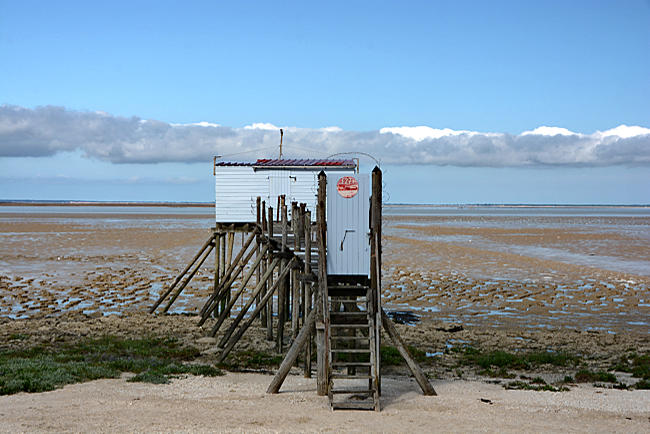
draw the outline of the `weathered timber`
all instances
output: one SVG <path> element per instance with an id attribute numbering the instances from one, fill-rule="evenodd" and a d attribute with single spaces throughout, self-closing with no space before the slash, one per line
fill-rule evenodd
<path id="1" fill-rule="evenodd" d="M 273 341 L 274 336 L 273 331 L 273 299 L 266 305 L 267 318 L 266 331 L 266 339 L 269 341 Z M 273 234 L 273 208 L 269 206 L 268 211 L 268 215 L 267 228 L 268 232 L 267 239 L 271 241 Z M 273 275 L 271 274 L 269 278 L 265 282 L 264 292 L 266 293 L 273 284 Z M 271 262 L 271 256 L 269 253 L 267 256 L 267 268 L 270 268 Z"/>
<path id="2" fill-rule="evenodd" d="M 311 213 L 307 210 L 304 214 L 305 250 L 304 271 L 304 275 L 311 275 Z M 312 365 L 311 366 L 312 346 L 311 344 L 312 338 L 311 330 L 308 337 L 308 345 L 306 346 L 304 360 L 305 360 L 304 375 L 307 379 L 311 377 L 311 373 Z M 311 310 L 312 296 L 311 291 L 312 287 L 311 283 L 303 283 L 305 288 L 304 293 L 304 316 L 306 317 L 313 311 Z"/>
<path id="3" fill-rule="evenodd" d="M 178 283 L 184 276 L 205 250 L 213 242 L 215 238 L 215 234 L 213 233 L 204 244 L 199 251 L 192 260 L 185 268 L 176 278 L 172 284 L 167 290 L 164 294 L 163 293 L 150 309 L 148 313 L 153 313 L 166 297 L 171 293 L 174 288 Z"/>
<path id="4" fill-rule="evenodd" d="M 434 389 L 429 382 L 426 376 L 417 363 L 413 358 L 408 349 L 399 335 L 394 325 L 383 309 L 382 309 L 381 314 L 382 318 L 382 322 L 384 329 L 393 342 L 400 353 L 407 363 L 408 366 L 422 390 L 424 395 L 436 396 L 437 395 Z"/>
<path id="5" fill-rule="evenodd" d="M 219 357 L 218 361 L 220 364 L 224 360 L 235 345 L 254 321 L 255 317 L 268 301 L 281 281 L 288 273 L 295 263 L 295 259 L 289 262 L 285 268 L 281 271 L 278 279 L 262 299 L 251 316 L 229 340 Z M 250 300 L 249 303 L 242 311 L 247 311 L 250 306 Z"/>
<path id="6" fill-rule="evenodd" d="M 255 261 L 246 275 L 242 280 L 240 287 L 233 297 L 224 310 L 220 315 L 211 332 L 213 336 L 217 333 L 222 324 L 229 315 L 238 298 L 244 293 L 247 284 L 252 277 L 253 274 L 257 271 L 264 254 L 268 251 L 268 246 L 264 246 L 263 250 L 261 255 L 258 255 Z M 259 303 L 259 293 L 256 299 L 256 303 Z"/>
<path id="7" fill-rule="evenodd" d="M 263 286 L 261 283 L 256 286 L 253 296 L 249 300 L 246 305 L 246 307 L 242 308 L 237 317 L 233 321 L 230 326 L 230 327 L 223 337 L 219 344 L 219 347 L 223 347 L 243 318 L 254 301 L 254 297 L 260 292 Z M 279 259 L 274 259 L 271 265 L 267 270 L 267 272 L 262 279 L 264 280 L 268 279 L 273 272 L 276 266 L 278 265 Z"/>
<path id="8" fill-rule="evenodd" d="M 330 365 L 329 364 L 329 317 L 328 310 L 326 246 L 327 225 L 326 222 L 326 192 L 327 178 L 323 170 L 318 176 L 317 219 L 318 227 L 317 231 L 319 252 L 319 287 L 316 305 L 318 310 L 317 315 L 316 334 L 317 332 L 317 394 L 323 396 L 328 394 Z"/>
<path id="9" fill-rule="evenodd" d="M 229 279 L 226 283 L 222 284 L 218 292 L 212 294 L 206 302 L 202 310 L 201 319 L 198 324 L 199 327 L 207 320 L 212 312 L 216 310 L 222 300 L 229 300 L 228 294 L 230 294 L 230 290 L 232 285 L 242 272 L 255 253 L 255 248 L 250 250 L 245 258 L 239 262 L 236 270 L 231 274 Z M 230 301 L 226 301 L 227 304 Z M 223 305 L 221 311 L 223 311 Z"/>
<path id="10" fill-rule="evenodd" d="M 232 284 L 251 257 L 255 250 L 251 250 L 248 255 L 243 264 L 240 263 L 242 257 L 252 242 L 256 238 L 255 233 L 251 233 L 245 244 L 238 253 L 234 261 L 230 265 L 226 273 L 223 275 L 220 286 L 210 296 L 204 305 L 200 313 L 201 319 L 198 324 L 200 326 L 204 323 L 212 312 L 217 308 L 219 301 L 225 299 L 221 294 L 226 294 Z M 238 269 L 237 273 L 232 273 L 236 268 Z"/>
<path id="11" fill-rule="evenodd" d="M 315 311 L 312 311 L 307 317 L 298 335 L 291 345 L 276 374 L 266 392 L 272 394 L 278 393 L 292 366 L 295 362 L 301 350 L 309 341 L 309 337 L 314 326 L 316 318 Z"/>
<path id="12" fill-rule="evenodd" d="M 189 283 L 196 273 L 201 267 L 211 252 L 214 247 L 214 244 L 210 244 L 208 249 L 207 249 L 202 257 L 198 262 L 194 269 L 186 279 L 181 285 L 172 297 L 164 308 L 162 313 L 166 313 L 180 294 L 181 294 L 184 289 Z"/>

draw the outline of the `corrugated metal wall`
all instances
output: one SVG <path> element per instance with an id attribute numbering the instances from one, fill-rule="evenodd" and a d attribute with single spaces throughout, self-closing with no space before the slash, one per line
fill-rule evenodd
<path id="1" fill-rule="evenodd" d="M 308 208 L 312 213 L 312 219 L 316 220 L 316 205 L 319 168 L 295 170 L 261 169 L 255 170 L 249 166 L 216 166 L 215 186 L 216 196 L 215 206 L 216 222 L 226 223 L 255 222 L 256 218 L 256 199 L 259 195 L 268 205 L 277 208 L 277 195 L 286 195 L 286 203 L 289 207 L 289 215 L 291 202 L 306 203 Z M 340 170 L 325 171 L 329 178 L 354 174 L 354 169 Z"/>
<path id="2" fill-rule="evenodd" d="M 240 167 L 220 166 L 215 168 L 215 187 L 216 195 L 215 206 L 216 222 L 255 222 L 256 218 L 256 199 L 258 195 L 264 198 L 268 196 L 269 188 L 269 182 L 266 174 L 256 173 L 252 167 Z"/>
<path id="3" fill-rule="evenodd" d="M 369 218 L 370 202 L 370 183 L 368 174 L 355 175 L 329 174 L 327 188 L 327 270 L 328 274 L 341 275 L 369 275 L 370 269 Z M 352 198 L 345 198 L 337 192 L 337 181 L 344 176 L 354 176 L 359 184 L 358 192 Z"/>

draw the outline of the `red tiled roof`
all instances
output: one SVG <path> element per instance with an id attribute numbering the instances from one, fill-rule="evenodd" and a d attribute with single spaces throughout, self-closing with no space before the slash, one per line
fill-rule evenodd
<path id="1" fill-rule="evenodd" d="M 271 167 L 278 166 L 289 167 L 302 166 L 302 167 L 309 166 L 307 167 L 315 166 L 319 167 L 324 166 L 331 166 L 354 167 L 356 166 L 353 160 L 310 159 L 258 159 L 253 165 L 257 167 Z"/>
<path id="2" fill-rule="evenodd" d="M 348 168 L 355 168 L 356 166 L 355 161 L 348 159 L 341 160 L 325 159 L 259 159 L 255 162 L 231 162 L 223 161 L 215 163 L 215 166 L 241 166 L 269 168 L 292 167 L 325 167 Z"/>

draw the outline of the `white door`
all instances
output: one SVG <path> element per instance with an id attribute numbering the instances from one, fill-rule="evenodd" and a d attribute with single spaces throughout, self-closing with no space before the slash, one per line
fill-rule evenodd
<path id="1" fill-rule="evenodd" d="M 370 271 L 369 217 L 370 201 L 369 176 L 365 174 L 358 175 L 329 175 L 327 179 L 327 202 L 326 206 L 327 222 L 327 273 L 335 275 L 363 275 L 368 276 Z"/>

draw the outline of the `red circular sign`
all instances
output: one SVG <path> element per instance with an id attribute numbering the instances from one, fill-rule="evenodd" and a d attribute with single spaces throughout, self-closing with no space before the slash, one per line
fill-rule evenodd
<path id="1" fill-rule="evenodd" d="M 337 190 L 340 195 L 345 198 L 351 198 L 356 195 L 359 189 L 358 181 L 354 177 L 350 176 L 346 176 L 339 179 L 337 183 Z"/>

